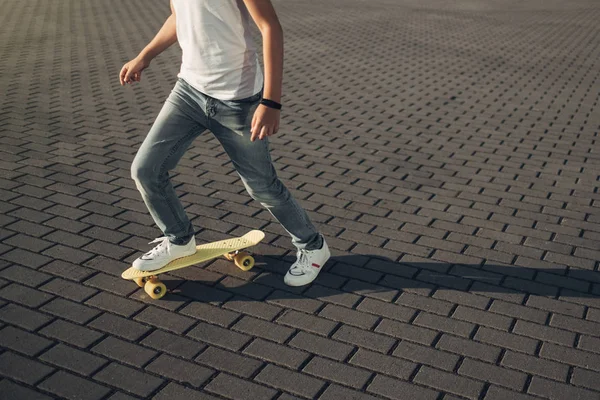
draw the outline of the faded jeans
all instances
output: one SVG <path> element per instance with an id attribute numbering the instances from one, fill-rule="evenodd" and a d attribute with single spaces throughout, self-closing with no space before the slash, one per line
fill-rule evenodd
<path id="1" fill-rule="evenodd" d="M 136 155 L 131 168 L 132 177 L 153 219 L 164 234 L 173 244 L 186 244 L 194 234 L 194 229 L 170 181 L 169 171 L 174 169 L 185 152 L 196 138 L 206 130 L 210 130 L 222 145 L 251 197 L 263 205 L 292 237 L 292 243 L 299 249 L 311 250 L 322 247 L 322 239 L 307 215 L 277 176 L 270 156 L 268 139 L 250 141 L 250 128 L 253 115 L 259 103 L 262 92 L 242 100 L 222 101 L 208 96 L 193 88 L 184 79 L 179 79 Z"/>

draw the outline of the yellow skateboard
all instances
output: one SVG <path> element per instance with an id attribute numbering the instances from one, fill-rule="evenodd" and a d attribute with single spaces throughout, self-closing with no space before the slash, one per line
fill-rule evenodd
<path id="1" fill-rule="evenodd" d="M 167 292 L 166 286 L 156 277 L 160 274 L 186 267 L 224 255 L 227 260 L 234 261 L 236 266 L 245 271 L 250 270 L 254 265 L 254 258 L 247 252 L 242 250 L 257 244 L 264 238 L 265 234 L 261 231 L 257 230 L 253 230 L 241 237 L 234 238 L 200 245 L 196 246 L 197 251 L 195 254 L 174 260 L 165 266 L 157 270 L 151 271 L 141 271 L 133 267 L 129 268 L 122 273 L 122 278 L 135 281 L 139 287 L 143 287 L 146 293 L 153 299 L 159 299 L 164 296 Z"/>

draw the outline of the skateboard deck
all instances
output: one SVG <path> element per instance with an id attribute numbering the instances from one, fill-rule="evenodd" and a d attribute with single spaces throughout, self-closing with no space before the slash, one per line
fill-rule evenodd
<path id="1" fill-rule="evenodd" d="M 122 278 L 129 280 L 134 280 L 140 287 L 144 287 L 144 289 L 149 296 L 155 299 L 161 298 L 166 292 L 166 286 L 156 277 L 160 274 L 183 268 L 225 255 L 227 259 L 233 261 L 241 269 L 245 271 L 251 269 L 254 265 L 254 258 L 247 252 L 239 251 L 258 244 L 264 238 L 265 234 L 261 231 L 257 230 L 253 230 L 243 236 L 214 242 L 196 246 L 197 250 L 195 254 L 174 260 L 162 268 L 152 271 L 142 271 L 132 267 L 129 268 L 122 273 Z"/>

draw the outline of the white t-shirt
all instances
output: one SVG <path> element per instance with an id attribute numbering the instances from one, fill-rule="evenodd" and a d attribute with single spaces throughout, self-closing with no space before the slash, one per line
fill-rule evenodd
<path id="1" fill-rule="evenodd" d="M 235 100 L 249 97 L 259 92 L 263 85 L 263 75 L 258 59 L 257 48 L 250 31 L 253 22 L 243 0 L 173 0 L 176 17 L 176 24 L 178 40 L 183 52 L 181 69 L 178 76 L 188 82 L 191 86 L 205 94 L 221 100 Z"/>

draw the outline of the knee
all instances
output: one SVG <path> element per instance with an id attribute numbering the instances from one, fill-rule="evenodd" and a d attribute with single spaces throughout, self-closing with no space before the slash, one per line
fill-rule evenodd
<path id="1" fill-rule="evenodd" d="M 275 206 L 286 202 L 289 198 L 289 192 L 281 182 L 277 179 L 271 184 L 266 186 L 248 185 L 246 187 L 249 194 L 255 200 L 266 206 Z"/>
<path id="2" fill-rule="evenodd" d="M 130 173 L 132 178 L 135 182 L 138 187 L 147 185 L 154 180 L 155 176 L 153 169 L 149 166 L 143 164 L 134 160 L 133 164 L 132 162 Z"/>

